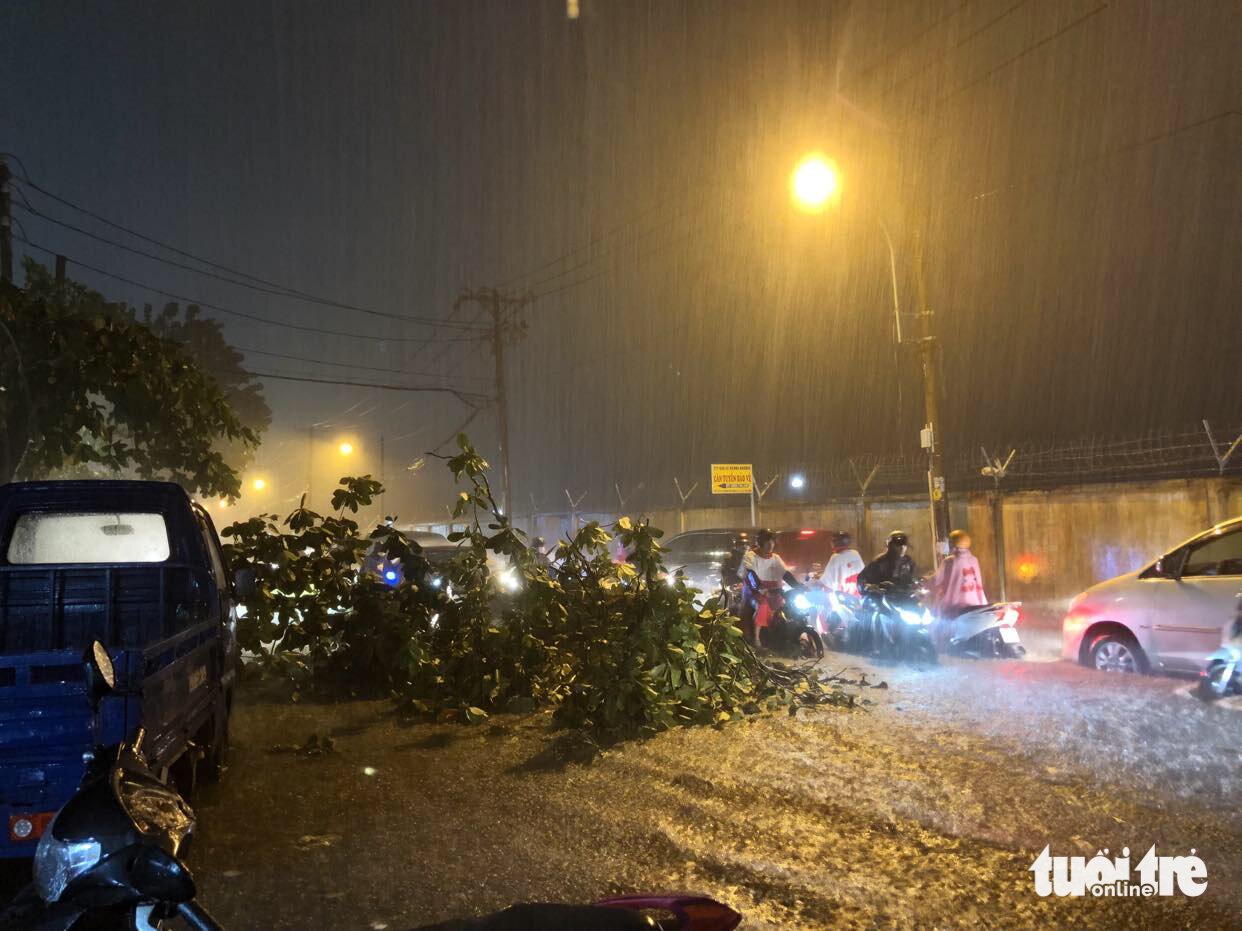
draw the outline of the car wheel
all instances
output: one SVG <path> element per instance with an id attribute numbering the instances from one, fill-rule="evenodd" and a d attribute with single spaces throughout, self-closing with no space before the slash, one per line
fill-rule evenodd
<path id="1" fill-rule="evenodd" d="M 1090 650 L 1089 659 L 1090 666 L 1098 671 L 1116 673 L 1140 673 L 1146 671 L 1146 659 L 1141 649 L 1131 636 L 1121 634 L 1106 634 L 1095 641 Z"/>

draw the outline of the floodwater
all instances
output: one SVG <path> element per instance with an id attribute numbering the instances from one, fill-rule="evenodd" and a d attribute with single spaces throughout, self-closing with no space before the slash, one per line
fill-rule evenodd
<path id="1" fill-rule="evenodd" d="M 714 895 L 745 913 L 744 929 L 903 926 L 1237 927 L 1242 919 L 1242 820 L 1239 816 L 1242 704 L 1203 705 L 1187 695 L 1190 682 L 1154 677 L 1117 679 L 1059 662 L 956 663 L 926 672 L 860 665 L 854 657 L 828 654 L 821 668 L 889 684 L 860 691 L 870 703 L 853 712 L 830 709 L 768 716 L 718 730 L 684 730 L 615 749 L 588 766 L 559 764 L 549 754 L 546 715 L 503 716 L 476 728 L 402 724 L 382 701 L 304 707 L 244 700 L 235 719 L 235 750 L 225 784 L 200 800 L 200 835 L 191 856 L 204 903 L 229 927 L 400 928 L 525 900 L 587 901 L 618 891 L 685 889 Z M 1087 856 L 1128 846 L 1137 861 L 1152 843 L 1171 856 L 1197 851 L 1208 866 L 1208 890 L 1198 899 L 1040 899 L 1027 869 L 1040 851 Z M 313 735 L 333 735 L 334 751 L 313 756 L 288 751 Z"/>

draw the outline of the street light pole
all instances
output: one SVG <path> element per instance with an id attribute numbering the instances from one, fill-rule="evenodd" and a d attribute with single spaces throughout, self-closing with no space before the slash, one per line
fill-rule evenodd
<path id="1" fill-rule="evenodd" d="M 890 277 L 895 326 L 895 340 L 899 346 L 902 341 L 902 334 L 895 252 L 892 238 L 889 230 L 882 218 L 877 217 L 878 224 L 882 232 L 887 246 L 890 262 Z"/>

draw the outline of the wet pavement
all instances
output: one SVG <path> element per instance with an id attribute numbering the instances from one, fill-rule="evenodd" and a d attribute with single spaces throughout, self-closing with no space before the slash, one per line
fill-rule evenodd
<path id="1" fill-rule="evenodd" d="M 299 706 L 243 696 L 234 718 L 234 747 L 225 781 L 197 798 L 200 826 L 190 854 L 203 902 L 229 928 L 403 928 L 525 900 L 586 901 L 619 891 L 685 889 L 714 895 L 744 912 L 747 929 L 902 926 L 1083 927 L 1242 927 L 1242 700 L 1204 706 L 1188 694 L 1193 682 L 1166 678 L 1106 676 L 1039 654 L 1024 662 L 951 662 L 930 671 L 878 666 L 830 652 L 818 668 L 888 685 L 864 688 L 861 710 L 819 709 L 759 718 L 723 728 L 686 730 L 613 749 L 589 766 L 559 763 L 549 751 L 548 715 L 501 716 L 477 727 L 405 723 L 383 701 Z M 1171 856 L 1197 851 L 1208 866 L 1208 889 L 1200 898 L 1040 899 L 1028 867 L 1046 844 L 1053 854 L 1090 856 L 1128 846 L 1136 862 L 1152 843 Z M 332 738 L 329 752 L 297 752 L 312 736 Z"/>
<path id="2" fill-rule="evenodd" d="M 243 701 L 235 721 L 235 750 L 225 784 L 200 800 L 201 832 L 191 857 L 206 903 L 229 928 L 401 928 L 526 900 L 587 901 L 616 891 L 687 889 L 718 896 L 746 914 L 745 928 L 936 926 L 1238 927 L 1242 925 L 1241 704 L 1205 706 L 1187 695 L 1191 682 L 1157 677 L 1114 678 L 1049 659 L 999 663 L 952 662 L 931 671 L 875 667 L 847 655 L 828 654 L 820 668 L 887 681 L 888 689 L 866 688 L 864 711 L 826 709 L 766 717 L 724 728 L 680 731 L 613 750 L 589 766 L 558 764 L 549 753 L 546 715 L 504 716 L 476 728 L 401 723 L 381 701 L 303 707 Z M 1028 868 L 1040 850 L 1091 857 L 1100 849 L 1130 847 L 1136 860 L 1155 842 L 1162 853 L 1187 854 L 1193 847 L 1208 865 L 1208 891 L 1197 899 L 1040 899 Z M 313 734 L 333 736 L 334 751 L 315 755 L 292 753 Z"/>

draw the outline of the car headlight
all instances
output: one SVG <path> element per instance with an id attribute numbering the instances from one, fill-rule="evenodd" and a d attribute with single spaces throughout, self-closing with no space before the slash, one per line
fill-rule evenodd
<path id="1" fill-rule="evenodd" d="M 95 840 L 61 840 L 55 836 L 55 818 L 40 840 L 34 857 L 33 870 L 34 883 L 42 899 L 49 903 L 57 902 L 70 882 L 87 872 L 100 862 L 102 850 L 100 843 Z"/>
<path id="2" fill-rule="evenodd" d="M 793 604 L 796 610 L 800 612 L 809 612 L 812 606 L 808 597 L 804 594 L 798 593 L 793 600 Z"/>
<path id="3" fill-rule="evenodd" d="M 518 590 L 520 583 L 516 573 L 512 568 L 502 572 L 498 578 L 500 585 L 504 590 L 512 592 Z"/>

